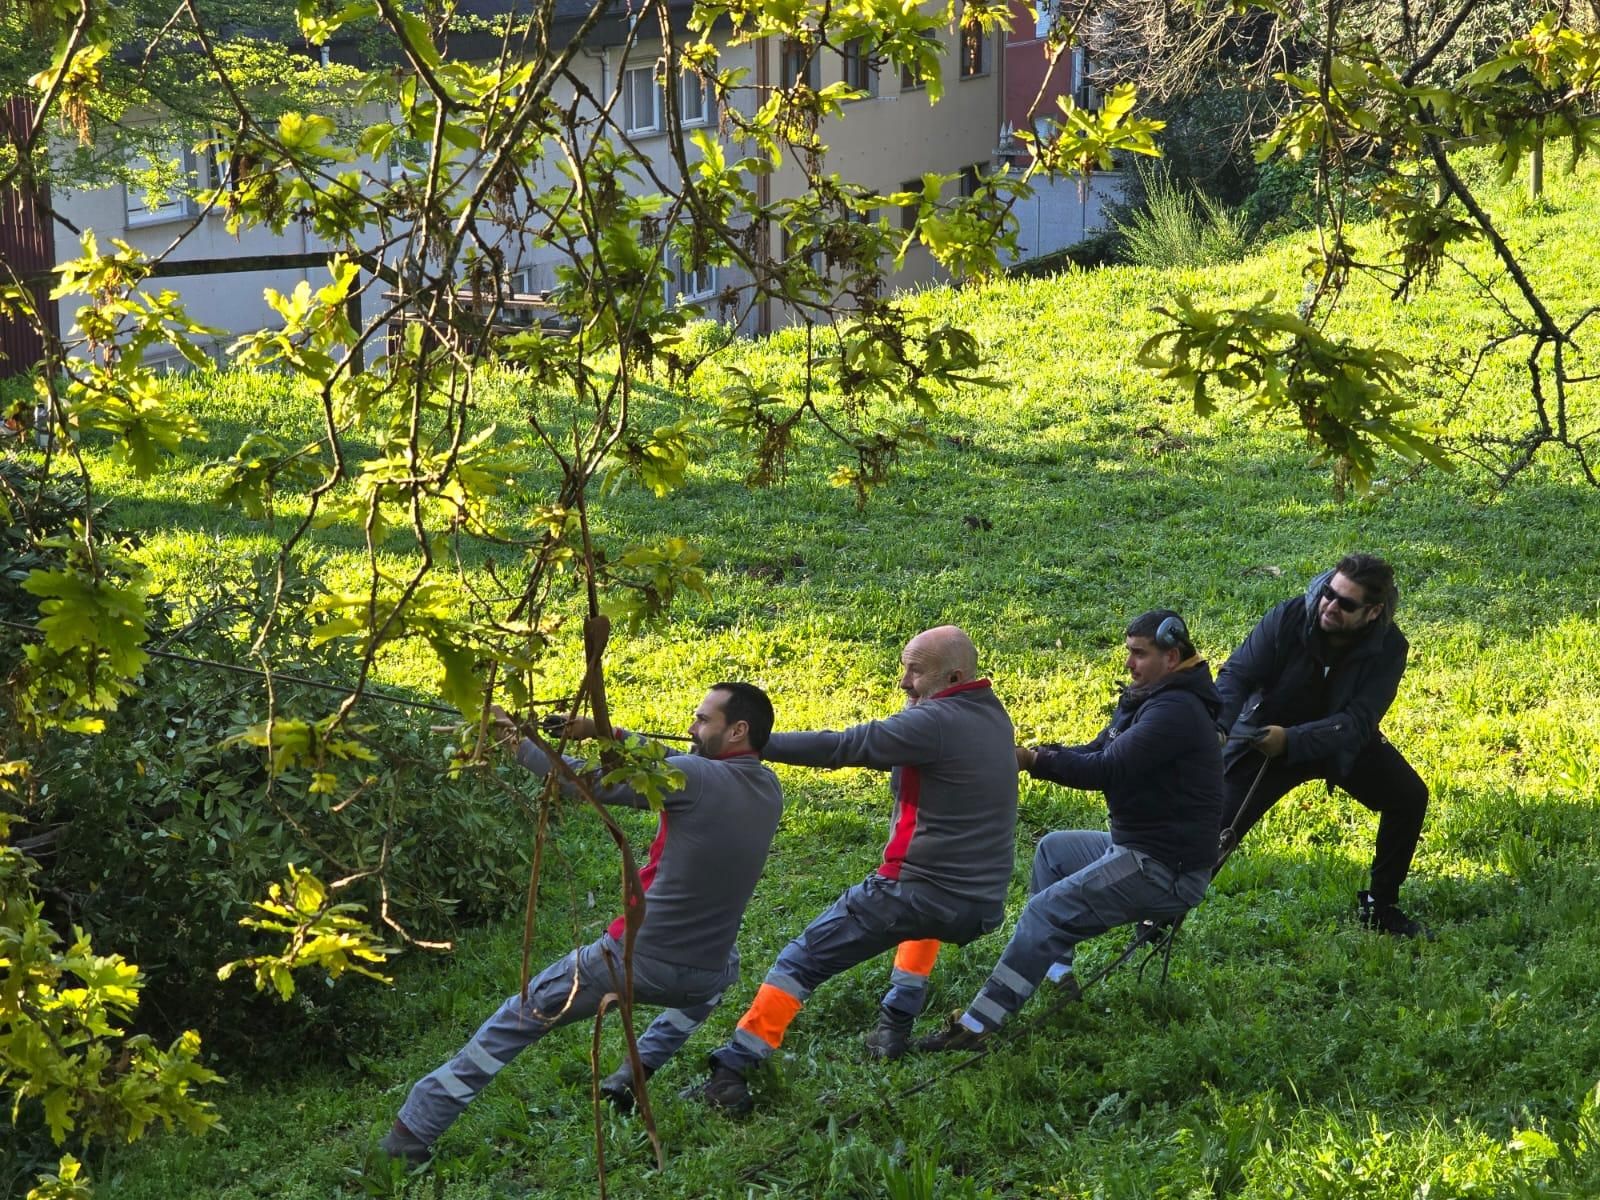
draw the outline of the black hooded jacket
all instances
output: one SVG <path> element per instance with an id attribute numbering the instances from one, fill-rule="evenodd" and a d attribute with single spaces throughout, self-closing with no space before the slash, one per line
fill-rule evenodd
<path id="1" fill-rule="evenodd" d="M 1030 772 L 1033 777 L 1080 789 L 1104 791 L 1113 843 L 1149 854 L 1177 872 L 1210 868 L 1216 857 L 1223 801 L 1222 762 L 1214 724 L 1223 703 L 1204 660 L 1180 667 L 1151 688 L 1126 688 L 1109 724 L 1092 742 L 1078 747 L 1041 746 Z"/>
<path id="2" fill-rule="evenodd" d="M 1380 721 L 1392 703 L 1406 664 L 1408 641 L 1391 620 L 1397 595 L 1388 596 L 1383 612 L 1341 653 L 1336 653 L 1318 626 L 1319 589 L 1334 575 L 1330 570 L 1313 579 L 1303 595 L 1286 600 L 1267 613 L 1221 668 L 1216 682 L 1224 703 L 1216 727 L 1230 733 L 1236 724 L 1284 726 L 1286 733 L 1285 763 L 1294 766 L 1316 762 L 1332 780 L 1347 774 L 1361 752 L 1378 731 Z M 1248 741 L 1229 741 L 1225 755 L 1229 767 L 1251 751 Z"/>

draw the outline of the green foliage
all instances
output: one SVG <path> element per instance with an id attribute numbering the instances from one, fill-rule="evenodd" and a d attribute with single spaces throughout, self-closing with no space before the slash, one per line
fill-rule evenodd
<path id="1" fill-rule="evenodd" d="M 1036 147 L 1038 169 L 1051 173 L 1086 176 L 1094 169 L 1111 170 L 1119 153 L 1155 157 L 1159 155 L 1154 136 L 1165 127 L 1165 122 L 1132 115 L 1138 94 L 1132 84 L 1118 83 L 1107 92 L 1098 108 L 1091 110 L 1080 109 L 1069 95 L 1056 99 L 1061 116 L 1057 126 L 1043 143 L 1029 131 L 1021 130 L 1017 135 L 1024 143 Z"/>
<path id="2" fill-rule="evenodd" d="M 1260 240 L 1314 227 L 1317 218 L 1316 165 L 1308 161 L 1292 162 L 1274 158 L 1260 165 L 1255 175 L 1253 187 L 1240 207 L 1240 213 L 1250 228 L 1258 229 Z"/>
<path id="3" fill-rule="evenodd" d="M 667 794 L 681 788 L 684 782 L 683 772 L 665 762 L 669 752 L 662 743 L 629 737 L 620 743 L 613 743 L 606 762 L 607 770 L 600 780 L 603 785 L 622 785 L 646 797 L 653 809 L 659 810 Z"/>
<path id="4" fill-rule="evenodd" d="M 142 568 L 102 546 L 97 554 L 84 548 L 85 529 L 81 525 L 51 547 L 65 551 L 66 565 L 57 569 L 36 569 L 23 581 L 23 589 L 38 600 L 38 629 L 44 639 L 23 649 L 29 667 L 20 694 L 19 715 L 36 728 L 54 725 L 70 732 L 98 732 L 104 728 L 103 718 L 92 714 L 115 708 L 120 697 L 135 691 L 135 682 L 148 657 L 142 646 L 146 633 L 149 585 Z"/>
<path id="5" fill-rule="evenodd" d="M 224 982 L 241 966 L 252 969 L 257 992 L 273 989 L 280 1000 L 288 1001 L 296 992 L 292 972 L 301 969 L 321 969 L 333 980 L 348 970 L 386 984 L 393 981 L 362 963 L 381 963 L 396 950 L 375 943 L 368 926 L 354 915 L 364 912 L 364 905 L 348 903 L 332 904 L 328 889 L 309 872 L 298 870 L 291 862 L 287 881 L 269 885 L 267 901 L 256 901 L 253 907 L 264 916 L 243 916 L 238 923 L 247 928 L 289 935 L 281 953 L 252 956 L 220 966 L 216 976 Z"/>
<path id="6" fill-rule="evenodd" d="M 53 889 L 69 897 L 75 921 L 139 959 L 163 1021 L 197 1022 L 218 1030 L 209 1040 L 226 1053 L 263 1049 L 286 1037 L 306 1045 L 341 1039 L 343 989 L 298 993 L 301 1008 L 279 1017 L 255 1011 L 244 1023 L 223 1014 L 250 1010 L 236 990 L 220 987 L 214 976 L 220 964 L 258 954 L 260 945 L 241 920 L 262 918 L 258 903 L 282 877 L 285 862 L 300 861 L 313 877 L 341 881 L 340 898 L 371 913 L 381 906 L 413 938 L 438 940 L 459 922 L 502 913 L 524 889 L 530 849 L 514 794 L 478 773 L 450 774 L 448 755 L 411 723 L 379 709 L 372 712 L 358 741 L 346 731 L 330 738 L 289 718 L 264 720 L 264 702 L 236 677 L 157 659 L 146 670 L 143 690 L 123 704 L 99 738 L 49 737 L 32 756 L 37 799 L 23 813 L 38 828 L 62 825 L 49 875 Z M 340 906 L 290 939 L 321 949 L 320 934 L 354 937 L 355 908 Z M 225 640 L 190 635 L 183 650 L 205 656 L 227 651 Z M 264 743 L 271 726 L 271 758 L 235 731 L 255 729 Z M 311 891 L 296 891 L 278 904 L 310 903 Z M 283 682 L 280 700 L 294 702 L 300 689 Z"/>
<path id="7" fill-rule="evenodd" d="M 1210 385 L 1241 393 L 1263 411 L 1286 411 L 1296 418 L 1319 453 L 1334 462 L 1336 487 L 1341 491 L 1346 480 L 1363 492 L 1373 479 L 1379 446 L 1389 449 L 1412 461 L 1423 459 L 1443 468 L 1452 465 L 1431 438 L 1439 429 L 1403 415 L 1417 406 L 1405 396 L 1406 376 L 1413 364 L 1400 352 L 1370 349 L 1345 339 L 1330 338 L 1300 318 L 1275 312 L 1271 293 L 1247 309 L 1205 310 L 1180 293 L 1173 308 L 1156 310 L 1174 324 L 1146 341 L 1139 353 L 1139 364 L 1180 385 L 1202 416 L 1215 408 Z"/>
<path id="8" fill-rule="evenodd" d="M 118 955 L 96 955 L 89 938 L 75 928 L 71 944 L 65 947 L 46 921 L 32 881 L 37 866 L 8 843 L 11 818 L 0 813 L 0 1096 L 9 1096 L 11 1124 L 17 1129 L 21 1113 L 39 1111 L 52 1141 L 59 1146 L 71 1135 L 78 1141 L 136 1141 L 154 1122 L 199 1134 L 217 1121 L 211 1105 L 191 1092 L 220 1078 L 199 1063 L 199 1034 L 186 1030 L 164 1051 L 144 1034 L 128 1036 L 125 1026 L 137 1009 L 142 981 L 139 970 Z M 60 1178 L 45 1187 L 67 1188 L 77 1180 L 77 1164 L 63 1159 Z M 0 774 L 0 791 L 14 802 L 16 774 L 7 762 Z"/>
<path id="9" fill-rule="evenodd" d="M 0 574 L 0 619 L 34 626 L 41 639 L 21 645 L 19 655 L 0 655 L 0 666 L 10 678 L 17 720 L 34 731 L 52 728 L 88 733 L 103 728 L 105 714 L 132 691 L 148 657 L 142 647 L 150 614 L 148 573 L 128 554 L 130 549 L 98 526 L 99 510 L 85 511 L 86 491 L 73 480 L 58 480 L 9 456 L 0 461 L 0 544 L 7 550 Z"/>
<path id="10" fill-rule="evenodd" d="M 69 1154 L 62 1156 L 55 1173 L 47 1175 L 40 1175 L 38 1185 L 27 1193 L 26 1200 L 90 1200 L 94 1192 L 82 1171 L 82 1164 L 73 1156 Z"/>
<path id="11" fill-rule="evenodd" d="M 496 914 L 524 887 L 528 850 L 519 830 L 505 821 L 507 794 L 495 780 L 449 772 L 449 760 L 420 730 L 383 708 L 350 725 L 271 714 L 267 700 L 240 677 L 138 652 L 137 662 L 116 664 L 110 654 L 127 634 L 123 608 L 98 608 L 76 524 L 84 514 L 81 490 L 8 459 L 0 460 L 0 483 L 12 515 L 0 533 L 7 551 L 0 579 L 0 618 L 42 631 L 32 638 L 4 630 L 0 663 L 12 677 L 5 700 L 8 716 L 33 712 L 36 664 L 69 634 L 108 660 L 91 677 L 102 687 L 136 673 L 142 687 L 117 693 L 117 707 L 94 713 L 106 736 L 87 740 L 62 727 L 73 711 L 58 703 L 37 740 L 11 723 L 0 727 L 0 745 L 20 748 L 30 759 L 27 796 L 14 805 L 33 829 L 55 831 L 47 879 L 71 921 L 138 960 L 157 1023 L 174 1036 L 188 1023 L 210 1024 L 240 1005 L 236 992 L 217 985 L 216 967 L 257 950 L 239 921 L 282 875 L 285 861 L 302 861 L 312 876 L 340 880 L 350 903 L 372 910 L 384 903 L 391 920 L 437 938 L 459 919 Z M 119 541 L 99 543 L 93 563 L 106 579 L 119 569 L 138 581 L 142 615 L 168 652 L 233 659 L 241 656 L 237 636 L 260 634 L 266 564 L 241 578 L 216 563 L 188 621 L 180 628 L 165 600 L 151 595 L 152 576 Z M 322 629 L 284 621 L 262 646 L 290 673 L 350 678 L 355 669 L 334 640 L 315 653 Z M 303 1043 L 327 1036 L 337 1021 L 333 992 L 300 993 L 292 1036 Z M 213 1041 L 233 1050 L 279 1038 L 288 1019 L 257 1013 L 247 1022 L 227 1021 Z M 322 932 L 352 939 L 354 909 L 340 906 L 297 932 L 299 948 L 278 957 L 320 956 Z M 284 700 L 327 696 L 284 682 L 277 693 Z M 307 596 L 307 580 L 291 575 L 280 585 L 288 595 Z M 113 538 L 94 511 L 97 537 Z M 388 839 L 370 837 L 376 825 L 391 829 Z"/>

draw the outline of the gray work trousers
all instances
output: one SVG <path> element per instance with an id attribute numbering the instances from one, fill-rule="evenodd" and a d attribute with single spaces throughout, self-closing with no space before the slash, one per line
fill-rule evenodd
<path id="1" fill-rule="evenodd" d="M 553 963 L 531 982 L 526 994 L 513 995 L 485 1022 L 455 1056 L 413 1085 L 398 1118 L 421 1141 L 432 1144 L 506 1064 L 554 1027 L 594 1016 L 607 993 L 620 993 L 622 985 L 622 944 L 608 934 Z M 664 1063 L 712 1013 L 727 987 L 738 978 L 739 960 L 736 947 L 723 968 L 710 970 L 660 962 L 635 952 L 633 964 L 634 1001 L 638 1004 L 671 1006 L 658 1015 L 638 1041 L 641 1061 L 652 1070 Z"/>
<path id="2" fill-rule="evenodd" d="M 1069 829 L 1045 835 L 1037 847 L 1030 879 L 1030 898 L 998 963 L 965 1014 L 986 1029 L 994 1029 L 1020 1008 L 1056 962 L 1070 967 L 1078 943 L 1112 928 L 1142 920 L 1167 920 L 1184 914 L 1202 899 L 1211 875 L 1210 867 L 1180 874 L 1143 852 L 1114 844 L 1108 832 Z"/>
<path id="3" fill-rule="evenodd" d="M 910 940 L 932 939 L 963 945 L 997 926 L 1000 907 L 955 897 L 934 885 L 918 881 L 893 881 L 873 873 L 861 884 L 851 887 L 782 950 L 764 982 L 793 999 L 796 1012 L 826 980 Z M 743 1019 L 729 1042 L 711 1054 L 714 1062 L 745 1074 L 771 1055 L 779 1043 L 763 1036 Z M 908 1027 L 922 1009 L 926 996 L 926 983 L 895 977 L 880 1006 L 880 1019 Z M 782 1029 L 774 1031 L 781 1041 Z"/>

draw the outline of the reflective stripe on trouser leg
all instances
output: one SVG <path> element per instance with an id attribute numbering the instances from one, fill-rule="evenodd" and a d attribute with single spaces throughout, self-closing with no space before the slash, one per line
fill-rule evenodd
<path id="1" fill-rule="evenodd" d="M 909 1027 L 926 1003 L 929 979 L 942 943 L 937 939 L 922 939 L 903 942 L 897 948 L 889 987 L 881 1002 L 880 1009 L 882 1018 L 898 1026 Z"/>
<path id="2" fill-rule="evenodd" d="M 738 980 L 740 967 L 740 956 L 736 946 L 731 948 L 717 991 L 705 1000 L 697 1003 L 680 1005 L 660 1013 L 638 1039 L 637 1045 L 641 1062 L 651 1073 L 662 1067 L 709 1017 L 724 996 L 726 988 Z M 632 1082 L 631 1064 L 625 1056 L 617 1071 L 620 1077 Z M 703 994 L 704 989 L 696 988 L 692 994 Z"/>
<path id="3" fill-rule="evenodd" d="M 723 997 L 719 994 L 704 1003 L 660 1013 L 638 1039 L 638 1049 L 641 1062 L 650 1071 L 655 1071 L 668 1061 L 709 1017 Z M 631 1081 L 631 1065 L 625 1057 L 618 1070 Z"/>
<path id="4" fill-rule="evenodd" d="M 1021 1005 L 1054 964 L 1071 961 L 1076 944 L 1109 929 L 1143 919 L 1160 919 L 1181 914 L 1203 894 L 1204 871 L 1175 879 L 1170 869 L 1128 848 L 1114 845 L 1102 856 L 1080 870 L 1035 893 L 1025 907 L 998 965 L 967 1013 L 988 1028 L 996 1026 Z"/>
<path id="5" fill-rule="evenodd" d="M 894 891 L 896 885 L 875 876 L 848 890 L 781 951 L 761 990 L 774 1005 L 783 1004 L 792 1010 L 785 1015 L 780 1008 L 772 1011 L 782 1019 L 765 1039 L 746 1026 L 764 1002 L 761 994 L 731 1040 L 711 1055 L 715 1064 L 744 1073 L 769 1057 L 790 1021 L 817 986 L 836 975 L 905 941 L 933 931 Z M 770 997 L 769 988 L 786 998 Z"/>
<path id="6" fill-rule="evenodd" d="M 439 1137 L 504 1066 L 553 1027 L 592 1015 L 609 986 L 603 981 L 589 978 L 580 966 L 578 950 L 549 967 L 529 986 L 526 1002 L 520 993 L 507 999 L 454 1057 L 414 1084 L 398 1115 L 401 1123 L 421 1140 L 430 1144 Z"/>
<path id="7" fill-rule="evenodd" d="M 1003 959 L 993 969 L 990 976 L 970 1005 L 965 1015 L 987 1030 L 998 1027 L 1031 996 L 1036 986 L 1036 981 L 1030 981 L 1008 966 Z"/>

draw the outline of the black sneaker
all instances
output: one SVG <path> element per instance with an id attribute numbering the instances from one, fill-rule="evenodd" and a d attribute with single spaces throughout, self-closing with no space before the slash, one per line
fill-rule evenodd
<path id="1" fill-rule="evenodd" d="M 1373 931 L 1408 938 L 1422 937 L 1431 941 L 1432 934 L 1423 923 L 1407 916 L 1395 903 L 1379 903 L 1369 891 L 1364 890 L 1357 893 L 1358 909 L 1358 920 L 1362 926 Z"/>
<path id="2" fill-rule="evenodd" d="M 865 1036 L 864 1044 L 869 1057 L 876 1059 L 890 1061 L 901 1058 L 910 1047 L 910 1028 L 880 1017 L 878 1025 Z"/>
<path id="3" fill-rule="evenodd" d="M 721 1065 L 715 1065 L 709 1077 L 700 1083 L 684 1089 L 679 1093 L 681 1098 L 700 1101 L 712 1108 L 734 1115 L 743 1115 L 753 1110 L 754 1104 L 746 1079 L 735 1070 Z"/>
<path id="4" fill-rule="evenodd" d="M 636 1105 L 636 1097 L 633 1080 L 629 1066 L 625 1064 L 599 1082 L 599 1092 L 617 1111 L 625 1114 L 633 1111 Z M 647 1082 L 653 1073 L 653 1069 L 645 1065 L 644 1078 Z"/>
<path id="5" fill-rule="evenodd" d="M 976 1050 L 982 1047 L 990 1036 L 989 1032 L 975 1032 L 961 1022 L 959 1013 L 951 1018 L 944 1028 L 917 1041 L 916 1046 L 919 1051 L 930 1052 L 956 1052 Z"/>
<path id="6" fill-rule="evenodd" d="M 391 1129 L 379 1143 L 378 1149 L 390 1158 L 399 1159 L 414 1167 L 426 1163 L 432 1156 L 431 1146 L 420 1139 L 397 1119 Z"/>

